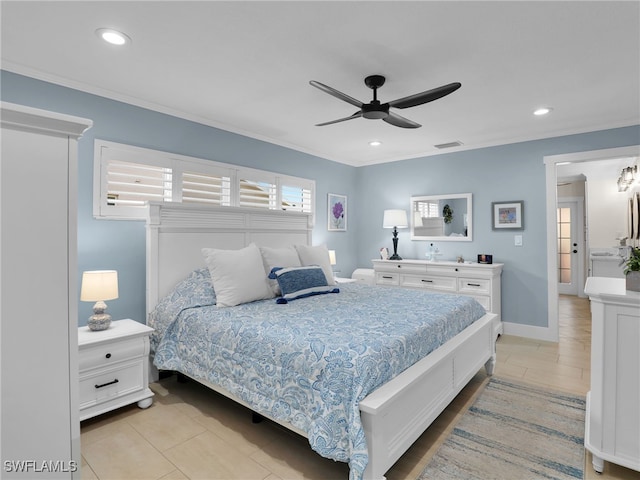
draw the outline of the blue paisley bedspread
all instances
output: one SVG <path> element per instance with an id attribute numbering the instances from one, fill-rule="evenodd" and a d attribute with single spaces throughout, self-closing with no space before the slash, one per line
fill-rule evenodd
<path id="1" fill-rule="evenodd" d="M 307 297 L 282 305 L 271 299 L 225 308 L 217 308 L 206 269 L 195 272 L 150 313 L 149 324 L 156 330 L 152 336 L 152 349 L 155 353 L 154 362 L 159 369 L 179 371 L 222 387 L 266 416 L 289 423 L 306 433 L 313 450 L 325 457 L 349 463 L 351 479 L 360 479 L 367 463 L 367 446 L 358 408 L 360 400 L 434 350 L 485 314 L 484 307 L 470 297 L 358 284 L 340 284 L 340 293 Z"/>

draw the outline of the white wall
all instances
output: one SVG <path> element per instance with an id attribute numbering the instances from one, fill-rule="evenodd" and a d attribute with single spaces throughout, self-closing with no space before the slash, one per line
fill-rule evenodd
<path id="1" fill-rule="evenodd" d="M 628 236 L 627 225 L 628 200 L 630 196 L 630 190 L 626 192 L 618 192 L 616 180 L 599 175 L 594 172 L 593 174 L 587 173 L 587 187 L 588 221 L 589 228 L 588 237 L 588 243 L 590 248 L 614 247 L 618 245 L 617 236 Z"/>

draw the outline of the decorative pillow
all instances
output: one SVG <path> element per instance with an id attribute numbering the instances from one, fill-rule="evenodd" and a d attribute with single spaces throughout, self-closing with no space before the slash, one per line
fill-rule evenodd
<path id="1" fill-rule="evenodd" d="M 272 269 L 269 278 L 276 279 L 282 292 L 282 297 L 278 298 L 277 303 L 282 303 L 286 304 L 290 300 L 316 295 L 330 293 L 339 293 L 339 289 L 332 286 L 327 285 L 326 277 L 322 268 L 315 266 L 308 266 L 306 267 L 294 267 L 284 268 L 276 267 Z"/>
<path id="2" fill-rule="evenodd" d="M 227 307 L 274 297 L 264 270 L 260 251 L 254 243 L 240 250 L 224 250 L 208 248 L 203 248 L 202 252 L 205 257 L 205 261 L 210 272 L 212 282 L 216 295 L 218 307 Z"/>
<path id="3" fill-rule="evenodd" d="M 334 285 L 336 284 L 330 262 L 329 253 L 325 245 L 317 246 L 295 245 L 295 248 L 298 253 L 302 266 L 317 266 L 321 267 L 325 274 L 328 285 Z"/>
<path id="4" fill-rule="evenodd" d="M 292 246 L 281 248 L 262 247 L 259 247 L 262 257 L 266 276 L 269 275 L 271 271 L 275 267 L 297 267 L 302 266 L 296 249 Z M 277 281 L 278 280 L 272 279 L 268 281 L 274 293 L 277 296 L 281 295 L 281 291 Z"/>

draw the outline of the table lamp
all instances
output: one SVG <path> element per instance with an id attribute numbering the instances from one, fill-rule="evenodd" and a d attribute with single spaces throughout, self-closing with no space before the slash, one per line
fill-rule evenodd
<path id="1" fill-rule="evenodd" d="M 87 324 L 90 330 L 96 331 L 105 330 L 110 326 L 111 320 L 111 316 L 104 311 L 108 308 L 104 301 L 118 298 L 118 284 L 117 271 L 113 270 L 101 270 L 97 271 L 83 271 L 80 301 L 95 301 L 93 308 L 94 314 L 89 317 Z"/>
<path id="2" fill-rule="evenodd" d="M 397 253 L 397 246 L 398 242 L 397 233 L 398 235 L 397 228 L 407 228 L 408 224 L 406 211 L 404 210 L 390 209 L 392 210 L 385 210 L 383 220 L 383 228 L 393 228 L 393 242 L 394 254 L 388 259 L 393 260 L 403 260 Z"/>

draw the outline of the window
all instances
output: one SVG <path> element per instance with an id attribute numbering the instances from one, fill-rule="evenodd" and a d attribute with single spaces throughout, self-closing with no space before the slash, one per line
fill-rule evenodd
<path id="1" fill-rule="evenodd" d="M 145 219 L 145 202 L 178 202 L 225 206 L 239 206 L 253 208 L 278 209 L 296 212 L 314 213 L 313 206 L 315 182 L 311 180 L 281 175 L 265 171 L 240 167 L 233 165 L 109 142 L 96 139 L 94 166 L 94 214 L 95 218 Z"/>

